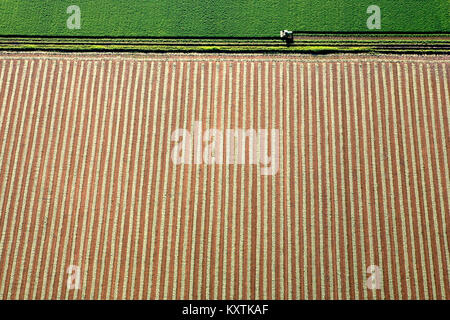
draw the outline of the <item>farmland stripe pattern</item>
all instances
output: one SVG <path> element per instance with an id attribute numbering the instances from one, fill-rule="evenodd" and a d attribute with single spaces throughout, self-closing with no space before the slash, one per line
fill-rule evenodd
<path id="1" fill-rule="evenodd" d="M 135 57 L 7 54 L 0 58 L 0 299 L 450 299 L 450 252 L 449 248 L 450 204 L 450 61 L 444 57 L 330 57 L 326 58 L 253 56 L 156 55 Z M 171 134 L 179 128 L 194 132 L 201 121 L 200 134 L 209 129 L 280 129 L 279 170 L 275 175 L 262 175 L 260 164 L 173 164 Z M 68 266 L 80 267 L 79 290 L 68 287 Z M 367 280 L 378 274 L 381 286 L 368 288 Z"/>

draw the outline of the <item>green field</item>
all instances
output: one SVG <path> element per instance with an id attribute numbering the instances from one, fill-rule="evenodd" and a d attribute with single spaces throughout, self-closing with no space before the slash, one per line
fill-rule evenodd
<path id="1" fill-rule="evenodd" d="M 382 9 L 382 28 L 380 32 L 402 31 L 413 32 L 450 32 L 449 0 L 293 0 L 203 0 L 96 0 L 0 0 L 0 36 L 16 35 L 65 36 L 81 36 L 148 37 L 276 37 L 282 29 L 314 31 L 353 31 L 357 32 L 368 31 L 366 21 L 369 16 L 366 12 L 368 5 L 377 4 Z M 78 30 L 69 30 L 66 26 L 66 21 L 69 16 L 66 12 L 66 8 L 74 3 L 81 8 L 82 27 Z"/>

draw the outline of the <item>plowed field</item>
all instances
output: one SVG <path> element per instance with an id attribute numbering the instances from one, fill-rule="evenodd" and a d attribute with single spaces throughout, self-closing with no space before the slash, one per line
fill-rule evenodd
<path id="1" fill-rule="evenodd" d="M 2 54 L 0 60 L 0 298 L 4 299 L 113 299 L 122 298 L 145 299 L 375 299 L 449 299 L 450 153 L 449 93 L 450 61 L 447 57 L 386 56 L 382 57 L 346 56 L 310 57 L 306 56 L 100 55 Z M 192 130 L 194 121 L 201 121 L 203 129 L 280 129 L 279 170 L 275 175 L 262 175 L 260 164 L 173 164 L 171 133 L 178 128 Z M 68 266 L 80 266 L 80 289 L 68 290 Z M 380 289 L 366 288 L 370 265 L 379 266 Z"/>

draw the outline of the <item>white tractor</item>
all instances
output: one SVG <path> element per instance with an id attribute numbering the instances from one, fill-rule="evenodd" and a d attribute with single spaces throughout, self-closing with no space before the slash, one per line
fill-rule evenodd
<path id="1" fill-rule="evenodd" d="M 286 30 L 282 30 L 281 32 L 280 30 L 280 36 L 282 40 L 286 41 L 287 45 L 292 44 L 294 42 L 294 38 L 293 31 Z"/>

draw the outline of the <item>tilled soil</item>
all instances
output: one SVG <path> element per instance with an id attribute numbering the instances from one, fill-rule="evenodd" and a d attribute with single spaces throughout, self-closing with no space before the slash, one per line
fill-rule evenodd
<path id="1" fill-rule="evenodd" d="M 130 55 L 10 54 L 0 55 L 0 298 L 5 299 L 449 299 L 450 147 L 449 97 L 450 61 L 448 57 L 390 56 L 346 56 L 170 55 Z M 279 169 L 275 175 L 262 175 L 259 164 L 173 164 L 171 133 L 180 128 L 191 131 L 195 121 L 202 121 L 202 129 L 280 129 Z M 79 289 L 69 289 L 67 269 L 72 265 L 80 267 Z M 380 288 L 367 289 L 368 267 L 379 271 Z"/>

